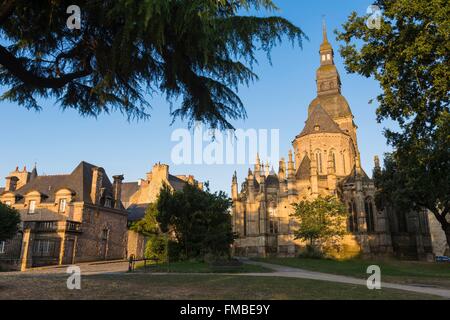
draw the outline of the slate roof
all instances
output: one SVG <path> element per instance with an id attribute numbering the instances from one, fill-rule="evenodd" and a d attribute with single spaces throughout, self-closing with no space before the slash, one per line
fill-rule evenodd
<path id="1" fill-rule="evenodd" d="M 147 209 L 150 204 L 133 204 L 127 209 L 128 213 L 128 221 L 136 221 L 140 220 L 144 217 L 146 209 Z"/>
<path id="2" fill-rule="evenodd" d="M 96 166 L 83 161 L 69 174 L 65 175 L 50 175 L 38 176 L 22 187 L 13 192 L 15 194 L 19 196 L 25 196 L 28 192 L 37 191 L 43 195 L 43 202 L 51 202 L 55 201 L 55 193 L 63 188 L 68 189 L 74 192 L 75 201 L 83 201 L 87 203 L 92 203 L 90 196 L 92 181 L 92 171 Z M 105 195 L 112 195 L 112 185 L 106 174 L 106 172 L 101 168 L 103 175 L 102 187 L 105 187 Z"/>
<path id="3" fill-rule="evenodd" d="M 357 174 L 356 167 L 354 167 L 351 172 L 347 177 L 342 180 L 342 184 L 349 184 L 354 183 L 356 182 Z M 361 168 L 362 181 L 364 182 L 368 182 L 372 181 L 368 176 L 365 171 Z"/>
<path id="4" fill-rule="evenodd" d="M 302 180 L 306 180 L 310 178 L 311 168 L 311 161 L 308 155 L 306 155 L 303 159 L 296 173 L 296 178 Z"/>
<path id="5" fill-rule="evenodd" d="M 276 174 L 272 174 L 268 176 L 266 180 L 266 186 L 269 187 L 273 186 L 278 187 L 279 185 L 279 180 Z"/>
<path id="6" fill-rule="evenodd" d="M 121 201 L 124 202 L 128 202 L 132 195 L 136 193 L 139 189 L 139 185 L 138 182 L 126 182 L 122 184 L 121 195 Z"/>
<path id="7" fill-rule="evenodd" d="M 300 137 L 311 134 L 322 133 L 344 133 L 323 108 L 319 105 L 317 105 L 309 116 L 306 122 L 303 130 L 297 138 Z"/>
<path id="8" fill-rule="evenodd" d="M 179 191 L 183 190 L 184 186 L 188 183 L 187 182 L 175 176 L 169 174 L 169 175 L 168 179 L 170 184 L 174 189 L 175 191 Z"/>

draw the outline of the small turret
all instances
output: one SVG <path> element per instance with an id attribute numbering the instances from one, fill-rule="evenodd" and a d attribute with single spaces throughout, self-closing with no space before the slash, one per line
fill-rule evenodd
<path id="1" fill-rule="evenodd" d="M 317 158 L 315 154 L 311 152 L 310 158 L 311 156 L 310 175 L 311 191 L 312 195 L 317 196 L 319 192 L 318 191 L 318 173 Z"/>
<path id="2" fill-rule="evenodd" d="M 250 168 L 249 170 L 247 180 L 248 196 L 248 200 L 251 202 L 255 201 L 254 200 L 255 193 L 254 186 L 254 176 Z"/>
<path id="3" fill-rule="evenodd" d="M 35 163 L 32 171 L 29 178 L 30 181 L 35 180 L 33 179 L 37 178 L 38 174 L 37 169 L 37 164 Z"/>
<path id="4" fill-rule="evenodd" d="M 295 181 L 295 163 L 294 163 L 292 150 L 289 150 L 288 170 L 288 195 L 294 195 L 296 194 Z"/>
<path id="5" fill-rule="evenodd" d="M 379 156 L 375 156 L 374 159 L 374 166 L 375 170 L 377 170 L 381 171 L 380 161 Z"/>
<path id="6" fill-rule="evenodd" d="M 238 196 L 238 184 L 237 177 L 237 173 L 235 170 L 232 180 L 232 191 L 231 189 L 232 196 L 232 200 L 237 200 Z"/>
<path id="7" fill-rule="evenodd" d="M 261 180 L 261 165 L 260 161 L 259 154 L 257 154 L 256 160 L 254 168 L 255 179 L 258 181 L 258 184 Z"/>
<path id="8" fill-rule="evenodd" d="M 278 174 L 280 181 L 286 179 L 286 164 L 284 158 L 282 158 L 279 163 L 279 172 Z"/>

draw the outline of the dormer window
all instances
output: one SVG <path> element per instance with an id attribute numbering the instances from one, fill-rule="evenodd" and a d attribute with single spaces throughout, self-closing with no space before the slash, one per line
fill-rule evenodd
<path id="1" fill-rule="evenodd" d="M 110 198 L 107 198 L 106 197 L 104 206 L 108 208 L 111 208 L 112 206 L 112 202 Z"/>
<path id="2" fill-rule="evenodd" d="M 315 132 L 320 131 L 320 126 L 319 125 L 315 125 L 314 127 L 314 131 L 317 131 Z"/>
<path id="3" fill-rule="evenodd" d="M 65 198 L 63 198 L 59 200 L 59 210 L 58 208 L 59 213 L 64 213 L 66 211 L 66 207 L 67 201 Z"/>

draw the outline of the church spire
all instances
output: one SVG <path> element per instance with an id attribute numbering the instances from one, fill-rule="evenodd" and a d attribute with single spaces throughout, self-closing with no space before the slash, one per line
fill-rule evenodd
<path id="1" fill-rule="evenodd" d="M 341 85 L 340 78 L 338 72 L 334 63 L 334 52 L 332 46 L 328 40 L 326 24 L 324 19 L 322 27 L 323 40 L 320 46 L 320 66 L 317 72 L 317 88 L 318 96 L 334 94 L 341 94 Z"/>
<path id="2" fill-rule="evenodd" d="M 322 31 L 323 40 L 321 45 L 320 48 L 320 52 L 321 66 L 326 65 L 334 65 L 334 52 L 332 47 L 328 40 L 325 20 L 323 20 Z"/>
<path id="3" fill-rule="evenodd" d="M 326 22 L 324 18 L 323 17 L 322 27 L 323 39 L 323 43 L 328 43 L 327 34 L 326 26 Z"/>

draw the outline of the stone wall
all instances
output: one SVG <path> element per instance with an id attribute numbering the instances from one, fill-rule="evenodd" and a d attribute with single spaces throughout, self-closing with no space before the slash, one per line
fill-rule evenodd
<path id="1" fill-rule="evenodd" d="M 445 234 L 440 224 L 432 212 L 428 213 L 429 220 L 429 224 L 432 242 L 433 253 L 437 256 L 441 256 L 445 255 L 450 256 L 450 251 L 447 243 Z"/>
<path id="2" fill-rule="evenodd" d="M 130 256 L 134 256 L 136 260 L 137 259 L 143 259 L 145 254 L 146 238 L 142 235 L 134 231 L 130 230 L 128 232 L 127 257 L 128 259 Z"/>

